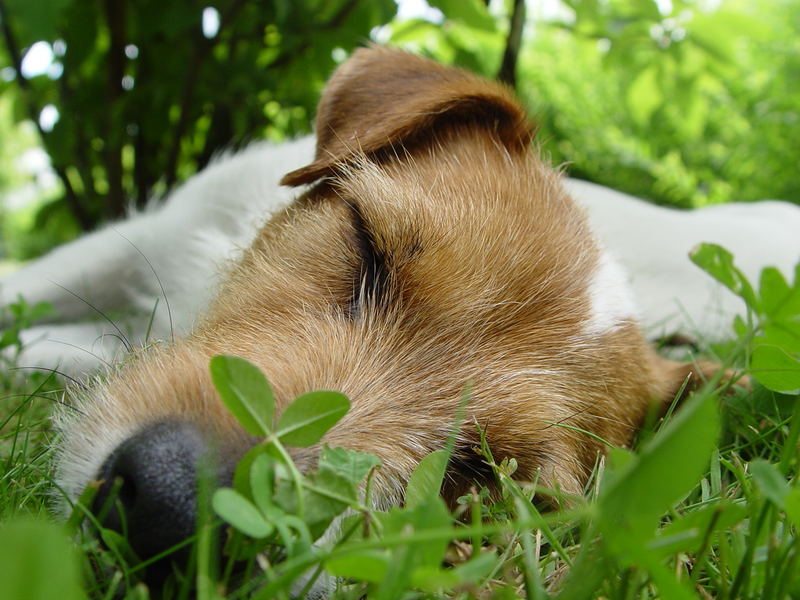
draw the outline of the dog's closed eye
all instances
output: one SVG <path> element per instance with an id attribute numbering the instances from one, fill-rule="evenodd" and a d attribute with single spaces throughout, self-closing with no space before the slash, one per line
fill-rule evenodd
<path id="1" fill-rule="evenodd" d="M 422 252 L 423 244 L 420 235 L 412 220 L 397 229 L 390 232 L 382 231 L 373 227 L 357 203 L 349 202 L 348 207 L 352 230 L 351 242 L 359 261 L 352 275 L 352 293 L 347 309 L 347 314 L 352 318 L 359 318 L 364 316 L 365 311 L 380 311 L 391 307 L 395 309 L 403 302 L 403 273 Z"/>
<path id="2" fill-rule="evenodd" d="M 357 205 L 349 204 L 353 230 L 353 245 L 360 260 L 353 275 L 352 295 L 347 308 L 347 314 L 352 318 L 359 318 L 368 305 L 373 309 L 377 309 L 388 304 L 388 297 L 391 292 L 392 282 L 391 263 L 385 249 L 380 246 Z"/>

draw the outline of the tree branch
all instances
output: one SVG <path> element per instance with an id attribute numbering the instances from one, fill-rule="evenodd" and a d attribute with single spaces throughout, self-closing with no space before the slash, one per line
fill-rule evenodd
<path id="1" fill-rule="evenodd" d="M 319 30 L 334 30 L 342 24 L 358 4 L 358 0 L 350 0 L 326 23 L 320 25 Z M 309 48 L 311 42 L 306 39 L 303 43 L 294 48 L 289 52 L 284 53 L 275 58 L 269 65 L 269 68 L 274 68 L 286 65 Z"/>
<path id="2" fill-rule="evenodd" d="M 500 69 L 497 75 L 498 80 L 507 84 L 514 88 L 516 87 L 516 69 L 519 52 L 521 47 L 522 37 L 526 16 L 526 11 L 525 0 L 514 0 L 514 5 L 504 53 Z"/>
<path id="3" fill-rule="evenodd" d="M 87 139 L 85 127 L 75 127 L 75 140 L 72 146 L 70 157 L 73 170 L 77 175 L 83 189 L 83 196 L 87 206 L 92 207 L 95 187 L 94 182 L 95 181 L 88 154 L 91 147 Z M 61 106 L 68 111 L 73 98 L 73 91 L 69 84 L 70 72 L 68 64 L 65 60 L 63 64 L 64 70 L 58 81 Z"/>
<path id="4" fill-rule="evenodd" d="M 190 63 L 185 81 L 180 103 L 178 122 L 175 127 L 171 146 L 168 152 L 165 170 L 165 183 L 168 190 L 173 186 L 177 178 L 177 168 L 181 147 L 181 143 L 189 124 L 193 96 L 203 62 L 221 37 L 221 35 L 235 15 L 244 6 L 244 0 L 237 0 L 230 7 L 227 13 L 222 16 L 217 34 L 213 40 L 205 39 L 196 34 L 197 39 L 194 52 Z"/>
<path id="5" fill-rule="evenodd" d="M 114 122 L 113 111 L 123 95 L 122 79 L 124 75 L 125 57 L 125 0 L 106 0 L 104 4 L 110 35 L 110 44 L 108 52 L 107 107 L 106 157 L 106 174 L 109 186 L 105 211 L 105 215 L 109 217 L 119 217 L 125 212 L 125 200 L 122 182 L 123 176 L 121 136 L 123 132 L 114 129 Z"/>
<path id="6" fill-rule="evenodd" d="M 132 125 L 135 129 L 133 136 L 134 140 L 134 161 L 133 170 L 135 201 L 137 208 L 143 208 L 149 199 L 150 189 L 154 182 L 158 178 L 153 169 L 152 145 L 147 136 L 149 132 L 145 130 L 142 112 L 148 109 L 140 103 L 135 103 L 132 112 Z M 136 63 L 136 70 L 135 75 L 138 86 L 146 86 L 150 80 L 151 74 L 151 62 L 147 53 L 141 53 Z"/>
<path id="7" fill-rule="evenodd" d="M 39 119 L 40 110 L 33 98 L 33 91 L 28 80 L 23 75 L 21 69 L 21 55 L 9 23 L 8 14 L 4 2 L 0 1 L 0 22 L 5 44 L 9 54 L 21 94 L 25 103 L 29 117 L 37 129 L 43 144 L 46 148 L 49 135 L 41 126 Z M 65 168 L 53 162 L 52 166 L 61 181 L 65 191 L 65 200 L 75 219 L 83 230 L 91 229 L 94 223 L 79 199 L 68 177 Z"/>

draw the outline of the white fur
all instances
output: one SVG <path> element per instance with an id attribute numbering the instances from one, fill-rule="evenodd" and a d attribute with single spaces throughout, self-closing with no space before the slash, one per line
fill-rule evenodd
<path id="1" fill-rule="evenodd" d="M 604 250 L 597 265 L 589 290 L 592 312 L 590 320 L 584 327 L 584 334 L 588 336 L 596 336 L 611 331 L 625 321 L 629 321 L 638 317 L 638 311 L 627 281 L 625 272 L 616 259 L 609 251 Z"/>
<path id="2" fill-rule="evenodd" d="M 84 374 L 118 358 L 125 350 L 118 331 L 97 312 L 107 313 L 135 346 L 143 343 L 155 307 L 151 338 L 165 338 L 191 330 L 194 319 L 211 298 L 222 266 L 250 243 L 261 224 L 293 199 L 296 191 L 277 185 L 282 175 L 306 163 L 313 154 L 314 139 L 304 138 L 282 145 L 258 143 L 237 154 L 221 157 L 170 195 L 167 201 L 63 246 L 0 281 L 0 306 L 22 296 L 29 303 L 50 302 L 58 313 L 55 321 L 28 330 L 22 335 L 27 348 L 18 361 L 27 366 L 57 367 L 70 374 Z"/>
<path id="3" fill-rule="evenodd" d="M 679 332 L 708 340 L 717 340 L 731 335 L 731 322 L 734 315 L 744 313 L 745 307 L 742 301 L 718 284 L 689 260 L 689 252 L 701 242 L 715 242 L 733 252 L 736 263 L 754 284 L 763 266 L 776 266 L 789 278 L 800 256 L 800 207 L 785 202 L 769 201 L 748 204 L 734 203 L 686 211 L 656 206 L 617 191 L 584 181 L 569 179 L 564 182 L 572 196 L 587 212 L 593 229 L 621 261 L 629 279 L 643 324 L 653 337 Z"/>
<path id="4" fill-rule="evenodd" d="M 59 318 L 23 333 L 28 346 L 19 363 L 28 366 L 57 367 L 70 374 L 86 375 L 125 352 L 116 329 L 102 319 L 86 302 L 109 314 L 134 344 L 141 344 L 155 306 L 151 338 L 168 338 L 172 334 L 164 294 L 168 298 L 174 333 L 186 333 L 215 290 L 220 268 L 251 242 L 260 224 L 292 200 L 297 192 L 277 185 L 282 175 L 311 161 L 314 143 L 310 137 L 277 146 L 265 143 L 254 144 L 241 153 L 222 157 L 170 195 L 166 202 L 63 246 L 0 281 L 0 305 L 22 295 L 30 303 L 46 301 L 54 305 Z M 775 201 L 752 204 L 730 204 L 686 212 L 654 206 L 622 193 L 587 182 L 566 179 L 567 190 L 586 210 L 593 228 L 608 251 L 602 256 L 590 287 L 592 318 L 585 326 L 586 335 L 597 335 L 638 314 L 652 336 L 680 331 L 710 340 L 729 335 L 731 317 L 744 310 L 740 301 L 693 265 L 686 255 L 697 243 L 707 241 L 721 244 L 733 252 L 739 265 L 753 281 L 763 266 L 776 265 L 788 275 L 800 256 L 800 207 Z M 165 288 L 162 295 L 155 273 Z M 626 272 L 634 293 L 628 291 Z"/>
<path id="5" fill-rule="evenodd" d="M 54 490 L 56 500 L 55 505 L 65 511 L 72 509 L 63 500 L 76 501 L 88 483 L 97 478 L 103 464 L 113 451 L 135 432 L 130 425 L 125 425 L 114 419 L 114 410 L 120 402 L 114 397 L 92 395 L 91 402 L 102 405 L 102 411 L 95 410 L 95 414 L 108 415 L 107 422 L 100 421 L 97 426 L 90 429 L 75 427 L 75 418 L 68 411 L 80 410 L 77 406 L 84 408 L 80 403 L 73 402 L 60 407 L 53 415 L 58 430 L 69 433 L 63 436 L 63 443 L 57 447 L 58 455 L 58 490 Z"/>

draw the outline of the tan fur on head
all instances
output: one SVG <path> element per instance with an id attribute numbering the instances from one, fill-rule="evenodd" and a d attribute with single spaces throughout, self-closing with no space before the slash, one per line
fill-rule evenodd
<path id="1" fill-rule="evenodd" d="M 320 388 L 341 390 L 351 398 L 352 410 L 326 436 L 327 443 L 375 453 L 384 461 L 377 480 L 383 503 L 400 502 L 406 478 L 424 455 L 444 445 L 465 386 L 472 381 L 472 393 L 453 465 L 482 470 L 470 448 L 477 441 L 472 422 L 483 426 L 495 458 L 515 457 L 519 475 L 578 494 L 604 446 L 580 428 L 619 446 L 628 443 L 652 401 L 670 400 L 686 373 L 657 355 L 644 340 L 629 306 L 624 282 L 588 227 L 586 219 L 562 188 L 560 178 L 529 146 L 532 131 L 522 109 L 504 87 L 402 52 L 372 48 L 360 50 L 336 72 L 321 102 L 317 123 L 318 147 L 316 161 L 284 178 L 291 185 L 321 180 L 284 213 L 266 225 L 250 250 L 230 274 L 195 334 L 166 348 L 146 351 L 93 393 L 98 400 L 86 407 L 87 416 L 67 425 L 65 466 L 77 464 L 91 436 L 108 429 L 129 432 L 165 415 L 192 420 L 240 455 L 251 442 L 223 410 L 210 383 L 207 360 L 219 353 L 242 355 L 262 368 L 276 390 L 279 411 L 296 395 Z"/>

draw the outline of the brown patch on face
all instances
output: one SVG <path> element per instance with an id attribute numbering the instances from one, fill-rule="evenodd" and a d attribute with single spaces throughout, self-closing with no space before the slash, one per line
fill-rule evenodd
<path id="1" fill-rule="evenodd" d="M 633 321 L 620 321 L 599 334 L 586 329 L 593 312 L 589 288 L 602 256 L 584 216 L 562 189 L 559 177 L 527 146 L 531 134 L 522 110 L 505 88 L 407 54 L 381 49 L 361 50 L 335 74 L 319 108 L 317 160 L 285 178 L 292 185 L 323 179 L 280 216 L 272 220 L 228 277 L 195 334 L 169 348 L 143 353 L 97 393 L 115 398 L 113 422 L 128 429 L 160 417 L 188 418 L 243 451 L 250 442 L 218 402 L 208 375 L 208 360 L 215 354 L 236 354 L 261 367 L 276 390 L 279 411 L 296 395 L 316 389 L 337 389 L 351 397 L 352 409 L 326 436 L 325 442 L 377 454 L 384 463 L 376 480 L 384 503 L 401 502 L 404 483 L 421 458 L 446 443 L 465 385 L 473 385 L 465 424 L 459 435 L 455 465 L 471 461 L 475 422 L 484 428 L 495 459 L 517 458 L 520 478 L 539 476 L 541 483 L 578 494 L 604 446 L 580 428 L 619 446 L 628 443 L 652 400 L 663 398 L 675 376 L 647 345 Z M 102 427 L 100 409 L 91 409 L 85 427 Z M 301 463 L 313 461 L 313 453 L 297 453 Z"/>

